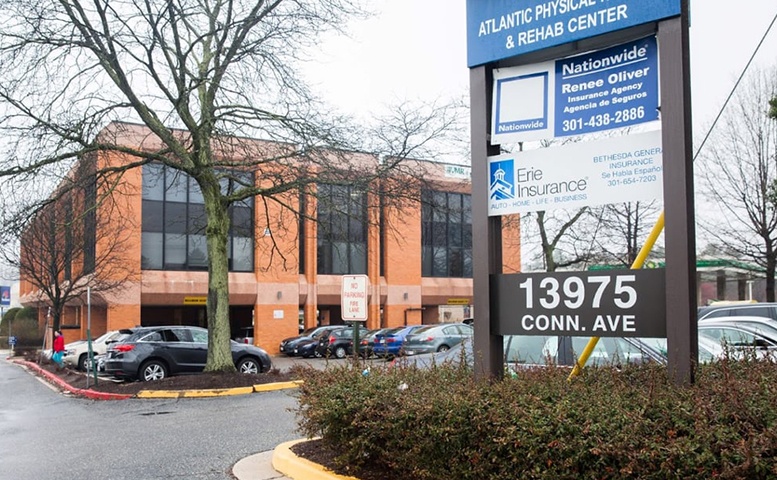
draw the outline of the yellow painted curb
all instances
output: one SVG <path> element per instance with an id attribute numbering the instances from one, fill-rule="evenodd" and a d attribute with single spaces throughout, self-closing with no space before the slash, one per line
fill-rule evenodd
<path id="1" fill-rule="evenodd" d="M 275 470 L 294 480 L 359 480 L 355 477 L 339 475 L 326 469 L 322 466 L 300 457 L 296 456 L 290 449 L 291 446 L 301 442 L 307 441 L 310 439 L 302 439 L 284 443 L 279 445 L 274 449 L 272 459 L 272 465 Z"/>
<path id="2" fill-rule="evenodd" d="M 250 386 L 246 387 L 241 387 L 225 389 L 214 389 L 192 390 L 184 390 L 181 396 L 189 398 L 196 397 L 212 397 L 236 395 L 249 394 L 254 392 L 254 388 Z"/>
<path id="3" fill-rule="evenodd" d="M 264 384 L 255 384 L 253 387 L 253 391 L 258 392 L 270 391 L 275 390 L 292 388 L 296 388 L 304 382 L 300 380 L 295 381 L 270 383 Z"/>
<path id="4" fill-rule="evenodd" d="M 136 394 L 136 398 L 177 398 L 181 395 L 181 391 L 149 390 L 142 390 Z"/>
<path id="5" fill-rule="evenodd" d="M 252 386 L 222 389 L 181 390 L 143 390 L 138 392 L 134 398 L 152 399 L 169 398 L 177 398 L 181 397 L 192 398 L 217 397 L 236 395 L 249 394 L 256 392 L 263 392 L 283 389 L 296 388 L 304 382 L 300 380 L 295 381 L 270 383 L 264 384 L 257 384 Z"/>

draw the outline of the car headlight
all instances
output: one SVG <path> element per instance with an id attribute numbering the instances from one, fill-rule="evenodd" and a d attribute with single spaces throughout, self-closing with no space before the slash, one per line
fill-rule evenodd
<path id="1" fill-rule="evenodd" d="M 69 349 L 71 350 L 65 350 L 64 355 L 65 356 L 71 356 L 75 355 L 75 350 L 73 349 Z"/>

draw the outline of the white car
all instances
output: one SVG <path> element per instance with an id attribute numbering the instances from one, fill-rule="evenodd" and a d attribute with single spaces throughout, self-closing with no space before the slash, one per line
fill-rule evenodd
<path id="1" fill-rule="evenodd" d="M 65 353 L 63 360 L 66 365 L 72 366 L 84 371 L 87 371 L 88 356 L 89 356 L 87 340 L 80 340 L 65 345 Z M 93 356 L 101 355 L 106 353 L 108 345 L 117 341 L 129 335 L 130 331 L 126 330 L 120 331 L 110 331 L 92 341 L 92 348 Z"/>

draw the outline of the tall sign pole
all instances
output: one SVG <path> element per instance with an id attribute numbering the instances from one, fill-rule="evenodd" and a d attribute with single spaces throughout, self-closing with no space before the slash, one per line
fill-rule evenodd
<path id="1" fill-rule="evenodd" d="M 474 350 L 479 353 L 475 356 L 475 377 L 491 377 L 499 379 L 503 377 L 503 337 L 492 326 L 492 319 L 496 321 L 491 312 L 491 302 L 492 294 L 489 278 L 493 275 L 502 273 L 502 226 L 501 217 L 489 217 L 488 212 L 488 198 L 486 194 L 477 195 L 478 188 L 473 187 L 472 204 L 472 232 L 486 232 L 486 235 L 473 235 L 473 265 L 474 303 L 477 307 L 474 319 Z M 490 118 L 492 99 L 493 68 L 489 64 L 470 69 L 470 89 L 472 176 L 473 186 L 488 186 L 489 176 L 488 157 L 500 154 L 500 146 L 490 144 Z"/>
<path id="2" fill-rule="evenodd" d="M 666 311 L 668 362 L 670 376 L 676 384 L 687 384 L 695 382 L 694 367 L 698 350 L 696 271 L 692 140 L 689 38 L 689 0 L 682 0 L 682 15 L 659 22 L 658 34 L 661 75 L 660 79 L 661 97 L 662 139 L 664 154 L 664 184 L 666 271 Z"/>

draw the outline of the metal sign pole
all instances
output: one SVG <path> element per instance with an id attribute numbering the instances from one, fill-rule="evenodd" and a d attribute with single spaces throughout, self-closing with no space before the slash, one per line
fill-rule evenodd
<path id="1" fill-rule="evenodd" d="M 689 0 L 682 0 L 682 15 L 658 23 L 659 57 L 661 69 L 661 111 L 664 166 L 663 177 L 664 187 L 666 264 L 666 310 L 668 361 L 669 375 L 676 384 L 692 384 L 694 380 L 694 365 L 697 357 L 698 339 L 696 316 L 697 291 L 696 284 L 695 232 L 690 85 L 689 24 Z"/>
<path id="2" fill-rule="evenodd" d="M 94 377 L 94 383 L 96 386 L 98 382 L 97 373 L 97 366 L 94 358 L 94 354 L 92 345 L 91 328 L 91 288 L 87 286 L 87 331 L 88 353 L 88 359 L 87 366 L 88 364 L 86 379 L 87 377 L 87 389 L 89 386 L 89 375 L 88 368 L 92 368 L 92 373 Z"/>

